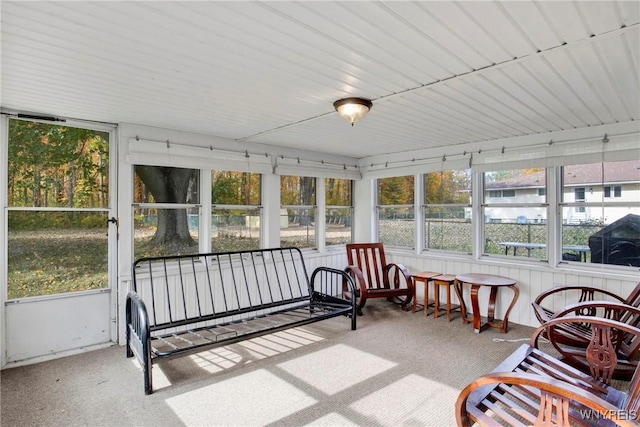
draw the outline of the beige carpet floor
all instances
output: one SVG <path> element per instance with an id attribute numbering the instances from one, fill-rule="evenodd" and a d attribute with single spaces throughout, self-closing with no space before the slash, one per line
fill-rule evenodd
<path id="1" fill-rule="evenodd" d="M 364 316 L 358 318 L 358 330 L 350 331 L 348 318 L 337 318 L 156 365 L 153 369 L 155 393 L 144 396 L 142 372 L 134 359 L 126 359 L 124 347 L 115 347 L 38 364 L 2 370 L 1 376 L 0 422 L 2 426 L 388 426 L 455 426 L 454 404 L 460 390 L 475 378 L 491 370 L 530 336 L 533 328 L 512 324 L 507 335 L 491 328 L 476 335 L 470 325 L 463 325 L 458 313 L 450 323 L 445 317 L 424 317 L 422 313 L 403 312 L 396 306 L 384 300 L 374 300 L 367 303 Z"/>

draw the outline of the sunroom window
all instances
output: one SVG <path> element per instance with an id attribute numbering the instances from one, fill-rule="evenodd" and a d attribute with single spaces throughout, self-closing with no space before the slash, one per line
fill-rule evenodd
<path id="1" fill-rule="evenodd" d="M 199 203 L 199 170 L 182 168 L 135 165 L 133 205 L 134 227 L 134 258 L 175 254 L 186 254 L 197 253 L 199 249 L 199 221 L 201 207 Z"/>
<path id="2" fill-rule="evenodd" d="M 547 209 L 546 192 L 541 190 L 546 189 L 546 173 L 544 168 L 534 168 L 530 169 L 502 170 L 484 172 L 484 201 L 482 205 L 483 218 L 484 254 L 497 254 L 542 260 L 547 258 Z"/>
<path id="3" fill-rule="evenodd" d="M 349 179 L 331 178 L 325 178 L 325 219 L 326 223 L 325 242 L 326 246 L 351 243 L 352 239 L 352 217 L 353 213 L 352 198 L 352 191 L 353 181 Z"/>
<path id="4" fill-rule="evenodd" d="M 562 179 L 562 257 L 564 261 L 585 262 L 596 264 L 603 264 L 640 267 L 640 160 L 604 162 L 588 164 L 567 165 L 563 168 Z"/>
<path id="5" fill-rule="evenodd" d="M 280 234 L 280 242 L 282 247 L 287 247 L 292 246 L 302 248 L 312 248 L 316 247 L 316 231 L 315 227 L 316 207 L 316 178 L 303 176 L 294 176 L 282 175 L 280 181 L 281 201 Z"/>
<path id="6" fill-rule="evenodd" d="M 425 202 L 423 206 L 425 249 L 434 250 L 443 250 L 456 252 L 471 253 L 472 234 L 471 209 L 471 172 L 469 168 L 464 170 L 446 170 L 430 173 L 424 175 Z"/>
<path id="7" fill-rule="evenodd" d="M 409 176 L 404 176 L 378 179 L 378 188 L 377 192 L 378 202 L 377 208 L 378 214 L 378 235 L 379 241 L 387 245 L 400 247 L 415 248 L 414 175 Z"/>
<path id="8" fill-rule="evenodd" d="M 218 252 L 258 249 L 260 245 L 260 232 L 262 220 L 261 210 L 261 174 L 227 171 L 212 171 L 211 178 L 212 207 L 211 212 L 211 251 Z"/>

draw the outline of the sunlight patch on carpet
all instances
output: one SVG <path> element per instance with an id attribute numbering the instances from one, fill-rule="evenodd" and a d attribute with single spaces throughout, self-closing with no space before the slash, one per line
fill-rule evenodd
<path id="1" fill-rule="evenodd" d="M 396 367 L 396 363 L 353 348 L 342 343 L 277 365 L 281 369 L 327 395 L 332 395 L 351 387 L 356 387 L 361 382 L 376 376 L 389 369 Z"/>
<path id="2" fill-rule="evenodd" d="M 454 406 L 459 390 L 415 374 L 411 374 L 351 404 L 350 408 L 385 425 L 419 425 L 423 426 L 455 424 Z M 443 408 L 443 401 L 448 401 L 452 404 Z"/>
<path id="3" fill-rule="evenodd" d="M 256 338 L 246 341 L 242 341 L 236 344 L 246 349 L 255 360 L 259 360 L 295 349 L 303 346 L 312 344 L 316 342 L 324 340 L 326 338 L 301 328 L 296 328 L 288 330 L 282 331 Z"/>
<path id="4" fill-rule="evenodd" d="M 198 367 L 210 373 L 220 372 L 225 369 L 229 369 L 242 361 L 242 356 L 226 347 L 206 351 L 189 356 Z"/>
<path id="5" fill-rule="evenodd" d="M 272 423 L 318 402 L 300 390 L 269 372 L 263 369 L 235 377 L 225 381 L 207 386 L 166 399 L 167 404 L 184 425 L 214 425 L 238 426 L 261 425 Z M 249 402 L 250 410 L 246 410 Z"/>

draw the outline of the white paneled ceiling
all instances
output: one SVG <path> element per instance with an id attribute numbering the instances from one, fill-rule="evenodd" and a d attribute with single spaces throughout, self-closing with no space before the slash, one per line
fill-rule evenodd
<path id="1" fill-rule="evenodd" d="M 489 141 L 640 120 L 640 1 L 545 1 L 291 2 L 83 1 L 1 2 L 1 105 L 3 109 L 114 123 L 132 123 L 218 136 L 244 143 L 257 143 L 361 158 Z M 333 111 L 334 100 L 352 96 L 370 98 L 374 104 L 370 114 L 352 128 Z"/>

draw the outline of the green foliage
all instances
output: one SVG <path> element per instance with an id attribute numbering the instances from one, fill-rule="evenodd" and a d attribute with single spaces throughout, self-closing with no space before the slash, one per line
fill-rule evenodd
<path id="1" fill-rule="evenodd" d="M 252 173 L 223 171 L 212 171 L 212 204 L 242 205 L 260 205 L 261 178 L 261 174 Z"/>
<path id="2" fill-rule="evenodd" d="M 288 206 L 302 205 L 304 206 L 315 205 L 316 196 L 315 185 L 315 178 L 311 177 L 293 176 L 287 176 L 283 175 L 281 178 L 281 184 L 280 188 L 281 194 L 281 205 Z"/>
<path id="3" fill-rule="evenodd" d="M 327 206 L 352 206 L 352 181 L 348 179 L 325 178 L 325 197 Z"/>
<path id="4" fill-rule="evenodd" d="M 106 230 L 107 221 L 107 217 L 105 213 L 101 212 L 94 213 L 90 212 L 66 211 L 15 211 L 11 210 L 8 217 L 9 230 L 21 230 L 66 229 L 86 229 L 101 228 Z"/>
<path id="5" fill-rule="evenodd" d="M 594 220 L 592 221 L 576 225 L 570 224 L 564 224 L 562 230 L 562 237 L 563 245 L 588 245 L 588 240 L 590 236 L 599 231 L 605 226 L 602 220 Z"/>
<path id="6" fill-rule="evenodd" d="M 384 178 L 378 179 L 378 201 L 379 205 L 399 205 L 414 204 L 414 176 L 407 176 Z"/>
<path id="7" fill-rule="evenodd" d="M 429 173 L 425 175 L 425 199 L 427 204 L 459 204 L 470 203 L 471 187 L 471 179 L 470 170 L 446 170 L 439 172 Z"/>
<path id="8" fill-rule="evenodd" d="M 8 195 L 9 206 L 48 207 L 105 207 L 108 199 L 108 174 L 109 152 L 108 133 L 65 126 L 11 119 L 9 122 Z"/>

